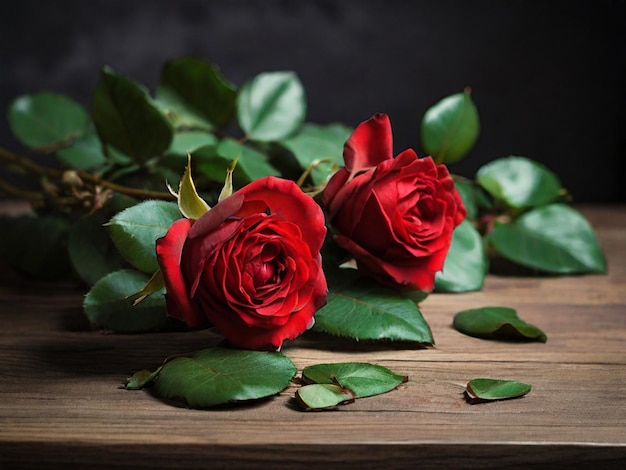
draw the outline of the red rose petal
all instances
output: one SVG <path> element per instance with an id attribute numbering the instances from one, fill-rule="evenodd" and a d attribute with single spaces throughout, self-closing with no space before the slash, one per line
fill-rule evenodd
<path id="1" fill-rule="evenodd" d="M 161 269 L 166 287 L 166 296 L 167 310 L 169 315 L 182 321 L 192 328 L 200 328 L 210 324 L 207 318 L 200 313 L 193 304 L 187 290 L 187 285 L 180 266 L 183 248 L 191 226 L 191 221 L 187 219 L 181 219 L 174 222 L 164 236 L 156 241 L 156 253 L 158 262 Z"/>
<path id="2" fill-rule="evenodd" d="M 353 176 L 366 169 L 375 167 L 380 163 L 393 157 L 393 139 L 391 125 L 388 115 L 379 113 L 368 120 L 359 124 L 345 144 L 343 154 L 346 170 Z"/>
<path id="3" fill-rule="evenodd" d="M 308 230 L 302 230 L 302 237 L 310 248 L 312 253 L 318 252 L 321 248 L 326 234 L 324 215 L 319 206 L 311 197 L 303 193 L 301 189 L 292 181 L 273 177 L 266 177 L 253 181 L 237 192 L 242 194 L 247 201 L 264 201 L 272 214 L 277 214 L 284 220 L 291 222 L 300 227 L 306 227 Z"/>

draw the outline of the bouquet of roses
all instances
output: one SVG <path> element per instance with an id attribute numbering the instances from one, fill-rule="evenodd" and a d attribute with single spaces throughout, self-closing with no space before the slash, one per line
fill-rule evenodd
<path id="1" fill-rule="evenodd" d="M 337 124 L 322 126 L 305 123 L 306 103 L 304 90 L 296 75 L 287 71 L 261 74 L 237 89 L 215 67 L 201 60 L 185 58 L 165 65 L 154 97 L 139 84 L 105 67 L 93 98 L 92 117 L 66 97 L 47 93 L 20 97 L 9 108 L 9 122 L 15 135 L 28 147 L 57 154 L 61 169 L 42 167 L 31 160 L 0 149 L 2 159 L 41 178 L 43 192 L 24 191 L 0 179 L 4 191 L 30 200 L 37 213 L 6 220 L 2 246 L 23 247 L 3 254 L 20 270 L 32 274 L 47 252 L 25 258 L 21 253 L 35 249 L 58 253 L 58 243 L 66 244 L 73 269 L 92 286 L 84 301 L 85 314 L 96 327 L 119 332 L 214 328 L 225 338 L 225 344 L 185 357 L 168 358 L 154 371 L 142 371 L 127 380 L 127 389 L 137 389 L 153 382 L 159 394 L 196 408 L 268 396 L 285 389 L 298 370 L 280 348 L 310 329 L 356 340 L 410 342 L 433 346 L 433 336 L 418 306 L 431 291 L 458 292 L 481 289 L 491 260 L 506 261 L 540 273 L 592 273 L 606 270 L 604 256 L 591 228 L 580 214 L 565 204 L 568 196 L 556 176 L 543 166 L 524 157 L 505 157 L 480 168 L 475 181 L 450 175 L 445 163 L 457 162 L 471 150 L 479 134 L 479 115 L 468 91 L 445 98 L 427 111 L 421 123 L 421 147 L 432 156 L 420 157 L 411 148 L 394 155 L 390 117 L 378 113 L 353 129 Z M 307 366 L 301 376 L 313 384 L 298 388 L 297 397 L 306 409 L 319 409 L 388 391 L 407 379 L 383 367 L 359 362 Z M 521 320 L 511 308 L 491 306 L 457 313 L 454 326 L 463 333 L 484 337 L 510 336 L 546 342 L 546 334 Z M 25 230 L 34 237 L 46 232 L 51 242 L 35 248 L 19 235 Z M 480 398 L 477 389 L 501 385 L 476 381 L 468 390 L 469 398 Z M 237 140 L 225 132 L 235 118 L 244 136 Z M 504 398 L 528 393 L 529 387 L 516 383 Z M 164 180 L 180 180 L 178 188 L 158 191 Z"/>

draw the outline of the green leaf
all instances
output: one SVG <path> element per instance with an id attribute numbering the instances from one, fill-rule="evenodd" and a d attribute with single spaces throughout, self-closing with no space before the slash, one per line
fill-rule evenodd
<path id="1" fill-rule="evenodd" d="M 464 292 L 480 290 L 482 288 L 487 271 L 488 265 L 485 247 L 482 237 L 469 220 L 464 220 L 454 231 L 451 245 L 442 271 L 436 274 L 435 290 L 441 292 Z"/>
<path id="2" fill-rule="evenodd" d="M 0 217 L 0 255 L 16 269 L 20 272 L 29 276 L 41 279 L 57 279 L 70 273 L 71 267 L 67 253 L 67 239 L 70 228 L 70 221 L 65 217 L 49 215 L 37 216 L 30 214 L 13 217 Z"/>
<path id="3" fill-rule="evenodd" d="M 125 388 L 128 390 L 137 390 L 141 389 L 145 387 L 154 381 L 160 372 L 163 367 L 160 367 L 154 371 L 146 370 L 145 369 L 137 372 L 127 379 L 125 383 Z"/>
<path id="4" fill-rule="evenodd" d="M 116 214 L 106 226 L 109 233 L 115 245 L 124 258 L 135 267 L 143 272 L 152 274 L 159 269 L 155 252 L 156 239 L 164 236 L 172 223 L 182 217 L 175 203 L 151 200 L 136 205 Z"/>
<path id="5" fill-rule="evenodd" d="M 352 133 L 352 129 L 342 124 L 332 124 L 324 126 L 308 123 L 303 125 L 299 132 L 288 139 L 282 140 L 281 144 L 289 150 L 294 156 L 303 170 L 313 167 L 310 174 L 313 185 L 319 185 L 325 182 L 339 167 L 343 166 L 343 146 Z"/>
<path id="6" fill-rule="evenodd" d="M 83 218 L 74 224 L 70 232 L 68 243 L 68 250 L 71 262 L 76 272 L 82 280 L 91 285 L 110 272 L 117 271 L 123 267 L 123 261 L 115 249 L 103 225 L 106 223 L 105 215 L 99 211 L 91 215 Z"/>
<path id="7" fill-rule="evenodd" d="M 352 390 L 356 399 L 385 393 L 395 388 L 402 383 L 407 381 L 408 377 L 396 374 L 387 368 L 382 366 L 368 363 L 354 362 L 344 363 L 321 364 L 305 367 L 302 373 L 304 379 L 310 382 L 321 384 L 336 384 L 346 389 Z"/>
<path id="8" fill-rule="evenodd" d="M 99 135 L 102 141 L 113 146 L 118 150 L 132 158 L 135 163 L 142 164 L 152 157 L 159 156 L 168 149 L 174 133 L 169 123 L 152 101 L 146 89 L 139 84 L 121 75 L 115 73 L 109 67 L 104 67 L 94 93 L 93 102 L 93 119 Z"/>
<path id="9" fill-rule="evenodd" d="M 477 182 L 496 199 L 502 201 L 510 207 L 520 209 L 539 206 L 553 202 L 563 195 L 564 191 L 561 183 L 555 174 L 539 163 L 524 157 L 511 156 L 506 158 L 497 159 L 483 166 L 478 170 L 476 178 Z"/>
<path id="10" fill-rule="evenodd" d="M 83 306 L 87 318 L 97 327 L 122 333 L 131 333 L 166 329 L 170 323 L 167 317 L 164 290 L 157 294 L 151 296 L 135 306 L 129 296 L 139 291 L 149 280 L 148 275 L 132 270 L 121 270 L 109 274 L 99 280 L 86 295 Z"/>
<path id="11" fill-rule="evenodd" d="M 251 140 L 264 141 L 274 141 L 283 139 L 294 133 L 303 124 L 306 113 L 306 99 L 304 89 L 296 74 L 292 72 L 269 72 L 260 74 L 243 85 L 237 99 L 238 120 L 241 128 Z"/>
<path id="12" fill-rule="evenodd" d="M 156 391 L 161 397 L 182 402 L 191 408 L 204 408 L 227 403 L 262 398 L 277 394 L 287 386 L 298 370 L 289 358 L 280 353 L 234 349 L 216 347 L 197 352 L 190 358 L 185 357 L 177 358 L 165 364 L 155 382 Z"/>
<path id="13" fill-rule="evenodd" d="M 199 131 L 187 131 L 176 133 L 168 151 L 170 153 L 187 157 L 188 153 L 193 153 L 198 149 L 205 146 L 213 146 L 217 144 L 218 140 L 214 135 L 207 132 Z"/>
<path id="14" fill-rule="evenodd" d="M 466 393 L 469 399 L 472 404 L 490 401 L 517 398 L 525 395 L 531 391 L 532 386 L 527 384 L 515 381 L 486 378 L 476 378 L 467 383 Z"/>
<path id="15" fill-rule="evenodd" d="M 8 106 L 8 121 L 13 134 L 26 146 L 32 148 L 39 148 L 67 143 L 85 134 L 90 125 L 89 116 L 83 108 L 73 100 L 63 95 L 50 93 L 40 93 L 29 95 L 24 95 L 17 98 Z"/>
<path id="16" fill-rule="evenodd" d="M 305 411 L 320 410 L 331 408 L 340 405 L 351 403 L 355 401 L 355 396 L 350 390 L 344 389 L 337 385 L 329 384 L 312 384 L 301 387 L 296 391 L 295 396 L 296 400 Z"/>
<path id="17" fill-rule="evenodd" d="M 477 194 L 478 188 L 474 182 L 460 177 L 454 176 L 455 186 L 462 200 L 467 212 L 466 219 L 472 220 L 476 220 L 479 212 L 478 207 Z"/>
<path id="18" fill-rule="evenodd" d="M 329 292 L 327 304 L 316 312 L 314 330 L 339 336 L 350 337 L 357 340 L 384 340 L 407 341 L 429 344 L 434 343 L 431 331 L 415 302 L 396 291 L 365 279 L 360 279 L 356 282 L 348 282 L 338 289 L 333 289 Z"/>
<path id="19" fill-rule="evenodd" d="M 156 90 L 156 98 L 177 127 L 195 127 L 205 128 L 213 126 L 221 128 L 229 124 L 235 115 L 236 87 L 225 79 L 218 67 L 197 58 L 186 57 L 174 60 L 166 64 L 162 71 L 159 84 Z"/>
<path id="20" fill-rule="evenodd" d="M 471 336 L 483 338 L 499 338 L 522 339 L 536 340 L 542 342 L 547 342 L 547 335 L 541 330 L 535 326 L 527 323 L 518 317 L 515 309 L 504 307 L 483 307 L 481 308 L 465 310 L 457 313 L 454 318 L 454 327 L 460 332 Z"/>
<path id="21" fill-rule="evenodd" d="M 212 160 L 214 166 L 210 174 L 206 171 L 210 166 L 204 165 L 204 171 L 207 176 L 216 181 L 223 182 L 226 172 L 230 167 L 235 159 L 237 159 L 237 165 L 233 174 L 233 178 L 239 183 L 248 182 L 267 176 L 280 176 L 279 172 L 268 162 L 268 157 L 264 154 L 246 145 L 240 144 L 234 139 L 227 138 L 220 141 L 217 147 L 215 156 Z"/>
<path id="22" fill-rule="evenodd" d="M 524 214 L 512 223 L 497 222 L 488 237 L 488 241 L 502 256 L 523 266 L 560 274 L 583 273 L 600 273 L 606 271 L 606 261 L 598 240 L 592 228 L 582 215 L 570 207 L 563 204 L 553 204 L 534 209 Z"/>
<path id="23" fill-rule="evenodd" d="M 75 169 L 92 170 L 103 166 L 107 163 L 107 159 L 103 153 L 102 149 L 102 145 L 94 129 L 91 125 L 89 129 L 81 136 L 76 138 L 70 146 L 58 150 L 56 154 L 60 161 Z"/>
<path id="24" fill-rule="evenodd" d="M 437 163 L 451 164 L 460 160 L 472 149 L 480 133 L 480 125 L 478 112 L 468 91 L 446 97 L 426 111 L 421 123 L 421 131 L 422 147 L 425 153 L 431 155 Z"/>

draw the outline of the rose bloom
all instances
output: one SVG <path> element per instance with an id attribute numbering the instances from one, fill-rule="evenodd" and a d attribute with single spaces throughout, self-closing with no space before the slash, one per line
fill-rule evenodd
<path id="1" fill-rule="evenodd" d="M 200 328 L 214 325 L 231 343 L 242 348 L 276 350 L 280 348 L 284 340 L 293 340 L 313 324 L 313 314 L 326 303 L 327 286 L 321 263 L 320 251 L 326 232 L 323 213 L 320 207 L 293 182 L 273 177 L 268 177 L 254 181 L 220 202 L 197 220 L 181 219 L 173 223 L 164 237 L 157 240 L 156 247 L 157 257 L 165 282 L 168 314 L 186 323 L 189 327 Z"/>
<path id="2" fill-rule="evenodd" d="M 343 156 L 346 164 L 330 180 L 322 195 L 322 201 L 334 230 L 336 242 L 355 258 L 359 271 L 384 284 L 404 290 L 432 291 L 436 272 L 442 270 L 451 242 L 453 230 L 464 219 L 466 211 L 446 166 L 435 164 L 431 157 L 421 158 L 410 148 L 393 157 L 391 124 L 387 115 L 377 114 L 358 126 L 345 144 Z"/>

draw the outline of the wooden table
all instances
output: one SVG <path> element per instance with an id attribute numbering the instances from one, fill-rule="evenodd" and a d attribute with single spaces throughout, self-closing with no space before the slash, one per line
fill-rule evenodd
<path id="1" fill-rule="evenodd" d="M 216 344 L 220 338 L 212 332 L 108 335 L 90 329 L 80 310 L 84 287 L 13 282 L 0 288 L 0 468 L 58 466 L 89 468 L 133 467 L 276 468 L 487 468 L 548 466 L 552 468 L 615 468 L 626 462 L 626 207 L 581 207 L 596 229 L 609 259 L 610 274 L 559 278 L 488 277 L 484 291 L 460 295 L 434 294 L 422 304 L 422 312 L 432 328 L 437 346 L 431 349 L 408 349 L 395 345 L 371 345 L 307 335 L 283 350 L 300 369 L 310 364 L 333 361 L 366 361 L 381 364 L 410 377 L 408 382 L 392 392 L 326 412 L 301 412 L 293 405 L 294 385 L 275 397 L 257 403 L 204 411 L 184 409 L 164 402 L 145 391 L 126 391 L 121 384 L 132 371 L 155 367 L 169 354 L 192 351 Z M 480 340 L 462 335 L 451 327 L 452 317 L 458 310 L 489 305 L 507 305 L 518 309 L 519 316 L 543 329 L 549 337 L 547 344 Z M 518 380 L 532 384 L 534 389 L 525 398 L 475 405 L 465 402 L 463 391 L 467 380 L 483 376 Z"/>

